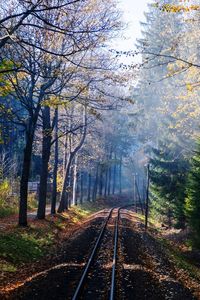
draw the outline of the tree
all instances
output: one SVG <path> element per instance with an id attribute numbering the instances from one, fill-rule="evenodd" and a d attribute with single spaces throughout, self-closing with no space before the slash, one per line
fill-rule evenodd
<path id="1" fill-rule="evenodd" d="M 82 130 L 80 135 L 80 139 L 78 142 L 74 147 L 75 148 L 70 149 L 70 152 L 67 161 L 63 180 L 63 184 L 60 198 L 60 202 L 58 210 L 58 212 L 62 212 L 66 209 L 68 209 L 68 205 L 67 192 L 67 187 L 69 184 L 69 176 L 71 165 L 75 157 L 78 152 L 82 147 L 86 137 L 87 129 L 87 108 L 86 103 L 83 107 L 83 130 Z"/>
<path id="2" fill-rule="evenodd" d="M 192 229 L 193 235 L 193 240 L 195 245 L 199 247 L 200 245 L 200 202 L 199 198 L 200 192 L 200 141 L 198 140 L 197 144 L 197 148 L 194 155 L 191 160 L 191 169 L 189 173 L 188 180 L 187 189 L 186 206 L 185 204 L 186 213 L 189 223 Z"/>
<path id="3" fill-rule="evenodd" d="M 21 179 L 20 184 L 20 198 L 19 221 L 19 225 L 26 226 L 27 224 L 27 204 L 28 182 L 30 172 L 32 151 L 35 133 L 41 108 L 43 106 L 42 102 L 49 93 L 52 86 L 54 85 L 55 81 L 59 79 L 58 74 L 58 68 L 61 63 L 55 64 L 49 63 L 50 69 L 47 68 L 47 64 L 45 58 L 41 52 L 30 46 L 29 51 L 16 49 L 15 56 L 16 60 L 23 60 L 23 64 L 24 72 L 18 72 L 12 75 L 7 75 L 13 88 L 13 92 L 9 94 L 13 97 L 7 105 L 11 112 L 10 115 L 10 121 L 19 124 L 24 128 L 26 140 L 24 150 L 24 154 Z M 18 108 L 15 110 L 13 103 L 16 100 L 18 104 Z"/>
<path id="4" fill-rule="evenodd" d="M 45 218 L 45 213 L 47 194 L 47 181 L 53 181 L 52 207 L 51 212 L 55 214 L 57 190 L 61 191 L 60 212 L 66 209 L 70 203 L 68 190 L 74 181 L 74 189 L 73 202 L 77 204 L 76 187 L 80 189 L 80 202 L 84 201 L 85 197 L 90 201 L 93 187 L 95 199 L 98 193 L 106 196 L 109 190 L 115 193 L 117 188 L 122 189 L 123 138 L 117 141 L 117 134 L 105 133 L 103 121 L 108 121 L 106 116 L 108 111 L 119 110 L 123 105 L 122 100 L 127 100 L 122 96 L 124 83 L 127 79 L 127 74 L 117 73 L 116 57 L 107 49 L 107 41 L 116 36 L 121 26 L 114 0 L 102 1 L 50 0 L 14 0 L 0 6 L 2 13 L 0 21 L 0 46 L 1 50 L 0 59 L 0 79 L 1 83 L 0 92 L 1 135 L 4 140 L 7 134 L 11 138 L 10 128 L 17 132 L 13 134 L 14 139 L 5 146 L 0 146 L 0 153 L 7 147 L 10 154 L 17 143 L 16 139 L 20 136 L 20 147 L 23 151 L 16 150 L 19 160 L 17 174 L 21 175 L 20 182 L 20 196 L 19 225 L 27 226 L 27 214 L 28 180 L 37 180 L 40 175 L 38 211 L 37 215 L 39 219 Z M 61 163 L 63 167 L 63 173 L 61 176 Z M 86 192 L 86 184 L 89 190 Z M 62 191 L 60 186 L 62 180 Z M 114 131 L 118 129 L 112 127 Z"/>
<path id="5" fill-rule="evenodd" d="M 150 160 L 151 169 L 150 173 L 152 200 L 152 210 L 165 222 L 171 227 L 175 221 L 176 227 L 180 228 L 184 228 L 186 219 L 184 206 L 185 204 L 186 186 L 188 169 L 189 169 L 188 163 L 184 156 L 181 152 L 181 148 L 176 145 L 175 146 L 173 141 L 165 140 L 164 142 L 160 142 L 158 149 L 153 149 L 152 157 Z"/>
<path id="6" fill-rule="evenodd" d="M 184 227 L 186 217 L 184 208 L 186 191 L 185 189 L 187 174 L 196 136 L 199 135 L 199 118 L 200 114 L 199 105 L 199 51 L 196 46 L 198 44 L 199 28 L 198 24 L 199 18 L 199 9 L 190 3 L 178 3 L 181 1 L 173 1 L 169 0 L 149 5 L 149 11 L 145 14 L 146 18 L 146 22 L 142 23 L 143 31 L 143 37 L 138 42 L 138 51 L 142 56 L 142 62 L 139 72 L 139 83 L 134 91 L 141 124 L 139 127 L 138 140 L 142 142 L 144 150 L 144 156 L 150 156 L 152 160 L 152 167 L 151 176 L 152 184 L 150 188 L 152 204 L 151 209 L 154 214 L 161 216 L 163 215 L 165 220 L 168 218 L 168 223 L 176 223 L 176 226 Z"/>
<path id="7" fill-rule="evenodd" d="M 48 30 L 49 33 L 54 34 L 60 33 L 67 34 L 67 30 L 63 23 L 55 23 L 56 19 L 46 19 L 47 14 L 52 13 L 55 15 L 56 11 L 60 17 L 60 9 L 67 9 L 68 6 L 72 6 L 81 0 L 55 0 L 51 1 L 45 0 L 28 1 L 22 0 L 21 1 L 17 0 L 11 1 L 9 0 L 5 3 L 1 4 L 0 9 L 1 13 L 0 26 L 1 39 L 0 44 L 0 48 L 4 47 L 8 43 L 12 44 L 17 43 L 26 44 L 27 42 L 23 35 L 27 28 L 35 27 L 42 30 L 43 29 Z M 36 40 L 32 39 L 31 45 L 38 47 Z M 43 47 L 44 51 L 48 51 L 48 48 L 44 49 Z"/>
<path id="8" fill-rule="evenodd" d="M 54 161 L 53 174 L 53 187 L 51 203 L 51 214 L 55 214 L 56 212 L 56 208 L 57 190 L 57 183 L 58 165 L 59 154 L 58 145 L 58 108 L 56 108 L 55 111 L 54 119 L 55 123 L 54 130 L 54 137 L 55 143 L 54 152 L 54 156 L 53 163 Z"/>
<path id="9" fill-rule="evenodd" d="M 199 83 L 199 70 L 198 66 L 199 56 L 196 46 L 197 42 L 199 29 L 197 24 L 198 22 L 198 13 L 194 10 L 192 20 L 189 13 L 182 11 L 177 11 L 171 13 L 161 9 L 154 5 L 150 5 L 148 14 L 146 12 L 146 23 L 142 23 L 143 29 L 143 38 L 138 41 L 138 51 L 142 53 L 142 65 L 140 73 L 140 82 L 137 88 L 138 90 L 136 96 L 139 104 L 144 110 L 143 118 L 146 122 L 146 131 L 145 136 L 149 135 L 149 138 L 152 142 L 157 143 L 156 137 L 162 136 L 168 128 L 176 128 L 178 136 L 182 135 L 184 142 L 188 140 L 187 147 L 191 149 L 194 142 L 194 137 L 198 131 L 199 105 L 199 97 L 197 96 L 199 92 L 198 81 Z M 176 1 L 168 1 L 167 6 L 183 6 L 187 4 L 181 4 Z M 160 1 L 159 7 L 166 5 L 165 1 Z M 156 130 L 158 134 L 151 134 Z M 172 115 L 171 122 L 168 121 Z"/>

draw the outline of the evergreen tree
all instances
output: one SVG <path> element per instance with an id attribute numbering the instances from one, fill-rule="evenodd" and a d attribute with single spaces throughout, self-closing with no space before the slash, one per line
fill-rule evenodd
<path id="1" fill-rule="evenodd" d="M 160 216 L 163 222 L 165 222 L 171 227 L 175 221 L 175 226 L 179 228 L 185 228 L 185 213 L 184 209 L 185 193 L 185 188 L 187 176 L 188 168 L 188 163 L 183 156 L 178 145 L 174 145 L 174 143 L 167 140 L 164 142 L 160 142 L 158 149 L 153 148 L 153 156 L 150 161 L 151 165 L 151 173 L 150 171 L 151 180 L 152 208 L 153 212 Z"/>
<path id="2" fill-rule="evenodd" d="M 197 150 L 195 154 L 191 160 L 191 170 L 188 177 L 188 182 L 187 195 L 185 207 L 186 209 L 186 214 L 188 218 L 188 220 L 193 232 L 193 240 L 195 244 L 195 245 L 200 246 L 200 138 L 197 143 Z"/>

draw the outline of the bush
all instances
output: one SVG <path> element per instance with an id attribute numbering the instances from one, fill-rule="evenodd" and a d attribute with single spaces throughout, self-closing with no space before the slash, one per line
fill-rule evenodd
<path id="1" fill-rule="evenodd" d="M 11 195 L 11 188 L 10 184 L 8 180 L 5 180 L 0 183 L 0 217 L 4 217 L 12 214 L 17 212 L 17 207 L 18 205 L 16 197 L 12 196 Z"/>
<path id="2" fill-rule="evenodd" d="M 8 216 L 14 214 L 18 212 L 18 195 L 12 195 L 12 190 L 10 182 L 7 180 L 5 180 L 0 183 L 0 218 Z M 30 193 L 28 196 L 28 210 L 32 210 L 36 208 L 37 208 L 38 203 L 36 198 L 36 194 L 34 193 Z"/>
<path id="3" fill-rule="evenodd" d="M 1 182 L 0 185 L 0 196 L 1 200 L 3 198 L 5 200 L 8 198 L 11 190 L 8 180 L 5 180 Z"/>
<path id="4" fill-rule="evenodd" d="M 37 197 L 36 198 L 36 193 L 30 193 L 28 196 L 28 210 L 32 210 L 36 208 L 37 208 L 38 204 Z"/>

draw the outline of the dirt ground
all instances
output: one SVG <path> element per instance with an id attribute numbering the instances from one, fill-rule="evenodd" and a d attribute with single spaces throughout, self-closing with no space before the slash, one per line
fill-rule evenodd
<path id="1" fill-rule="evenodd" d="M 132 299 L 140 300 L 144 299 L 153 300 L 171 299 L 176 300 L 183 300 L 200 299 L 200 282 L 191 278 L 176 267 L 168 256 L 164 248 L 158 241 L 156 237 L 151 231 L 145 232 L 143 224 L 140 218 L 130 210 L 123 210 L 121 216 L 119 235 L 119 246 L 117 268 L 117 276 L 116 299 Z M 27 280 L 21 281 L 19 287 L 14 289 L 10 285 L 10 289 L 4 290 L 1 299 L 35 299 L 41 300 L 52 299 L 71 299 L 84 268 L 86 262 L 107 214 L 108 210 L 103 212 L 96 214 L 83 224 L 79 226 L 63 244 L 54 257 L 49 258 L 46 263 L 46 269 L 39 273 L 35 272 Z M 111 268 L 110 259 L 112 256 L 112 227 L 111 225 L 102 242 L 102 250 L 98 253 L 97 262 L 90 274 L 90 288 L 86 288 L 81 299 L 108 299 L 109 275 Z"/>
<path id="2" fill-rule="evenodd" d="M 191 290 L 182 282 L 176 269 L 163 248 L 152 235 L 144 231 L 143 225 L 139 219 L 134 215 L 132 216 L 131 221 L 128 214 L 122 215 L 120 234 L 120 238 L 122 246 L 122 254 L 120 258 L 120 264 L 123 266 L 122 273 L 121 294 L 120 292 L 118 299 L 146 299 L 150 300 L 169 299 L 179 300 L 180 299 L 184 300 L 197 299 L 194 295 L 192 290 Z"/>

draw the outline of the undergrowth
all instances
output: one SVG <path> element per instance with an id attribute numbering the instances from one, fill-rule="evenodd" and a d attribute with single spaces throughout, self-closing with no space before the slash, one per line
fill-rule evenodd
<path id="1" fill-rule="evenodd" d="M 169 241 L 164 238 L 159 238 L 159 242 L 160 242 L 163 247 L 164 245 L 164 247 L 168 254 L 170 256 L 177 267 L 184 270 L 188 272 L 191 277 L 200 281 L 200 269 L 193 264 L 190 259 L 187 258 L 179 249 L 179 248 L 174 246 L 174 244 L 172 245 Z"/>
<path id="2" fill-rule="evenodd" d="M 20 228 L 13 224 L 13 227 L 0 233 L 0 269 L 4 272 L 15 272 L 20 267 L 25 264 L 41 260 L 42 257 L 50 253 L 54 247 L 60 240 L 59 232 L 64 232 L 74 225 L 79 223 L 84 220 L 92 214 L 106 207 L 104 200 L 101 199 L 95 202 L 85 202 L 79 206 L 74 206 L 60 215 L 51 216 L 47 216 L 45 221 L 31 220 L 30 222 L 30 226 L 26 228 Z M 31 200 L 29 198 L 29 203 L 35 204 L 34 194 Z"/>
<path id="3" fill-rule="evenodd" d="M 85 203 L 82 205 L 76 206 L 71 208 L 66 212 L 61 215 L 58 215 L 54 217 L 50 216 L 47 217 L 46 221 L 38 222 L 37 220 L 31 223 L 30 227 L 24 228 L 14 227 L 5 232 L 0 233 L 0 268 L 2 272 L 14 272 L 23 264 L 24 264 L 40 260 L 44 256 L 50 252 L 54 244 L 57 243 L 56 239 L 58 231 L 62 231 L 70 226 L 80 222 L 81 220 L 85 219 L 94 212 L 99 210 L 98 206 L 92 203 Z M 31 199 L 29 199 L 29 203 L 32 203 L 34 207 L 34 197 Z"/>
<path id="4" fill-rule="evenodd" d="M 13 265 L 13 266 L 17 266 L 21 264 L 21 263 L 25 263 L 35 261 L 42 257 L 46 252 L 47 246 L 51 245 L 53 241 L 53 234 L 45 229 L 33 228 L 23 229 L 25 230 L 17 229 L 11 233 L 12 232 L 2 233 L 0 235 L 0 257 L 7 262 Z"/>

